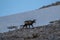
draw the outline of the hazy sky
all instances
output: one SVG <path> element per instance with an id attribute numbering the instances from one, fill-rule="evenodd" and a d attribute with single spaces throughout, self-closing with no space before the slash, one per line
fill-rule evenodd
<path id="1" fill-rule="evenodd" d="M 60 1 L 60 0 L 0 0 L 0 17 L 3 16 L 11 15 L 14 14 L 23 12 L 32 10 L 37 9 L 43 6 L 43 5 L 47 5 L 53 3 L 57 1 Z"/>

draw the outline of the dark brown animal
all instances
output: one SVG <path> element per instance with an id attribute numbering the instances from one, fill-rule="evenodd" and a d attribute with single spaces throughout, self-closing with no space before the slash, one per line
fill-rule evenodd
<path id="1" fill-rule="evenodd" d="M 36 22 L 35 18 L 34 20 L 30 20 L 24 21 L 23 29 L 24 27 L 28 28 L 26 27 L 29 26 L 29 29 L 31 25 L 33 28 L 33 23 L 37 23 Z"/>

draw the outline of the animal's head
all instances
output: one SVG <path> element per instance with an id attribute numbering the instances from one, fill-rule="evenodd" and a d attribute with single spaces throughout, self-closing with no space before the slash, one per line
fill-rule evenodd
<path id="1" fill-rule="evenodd" d="M 36 19 L 33 19 L 33 23 L 36 23 Z"/>

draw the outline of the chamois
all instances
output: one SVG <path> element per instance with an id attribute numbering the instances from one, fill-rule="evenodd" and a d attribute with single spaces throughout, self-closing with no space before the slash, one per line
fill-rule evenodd
<path id="1" fill-rule="evenodd" d="M 30 20 L 24 21 L 23 29 L 24 27 L 28 28 L 26 27 L 29 26 L 29 29 L 31 25 L 33 28 L 33 23 L 37 23 L 36 22 L 35 18 L 34 20 Z"/>

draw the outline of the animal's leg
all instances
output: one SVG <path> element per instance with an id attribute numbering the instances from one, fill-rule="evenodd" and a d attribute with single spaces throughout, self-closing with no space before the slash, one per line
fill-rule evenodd
<path id="1" fill-rule="evenodd" d="M 27 24 L 26 27 L 27 29 Z"/>
<path id="2" fill-rule="evenodd" d="M 32 27 L 33 29 L 33 24 Z"/>
<path id="3" fill-rule="evenodd" d="M 30 24 L 29 27 L 30 29 Z"/>

